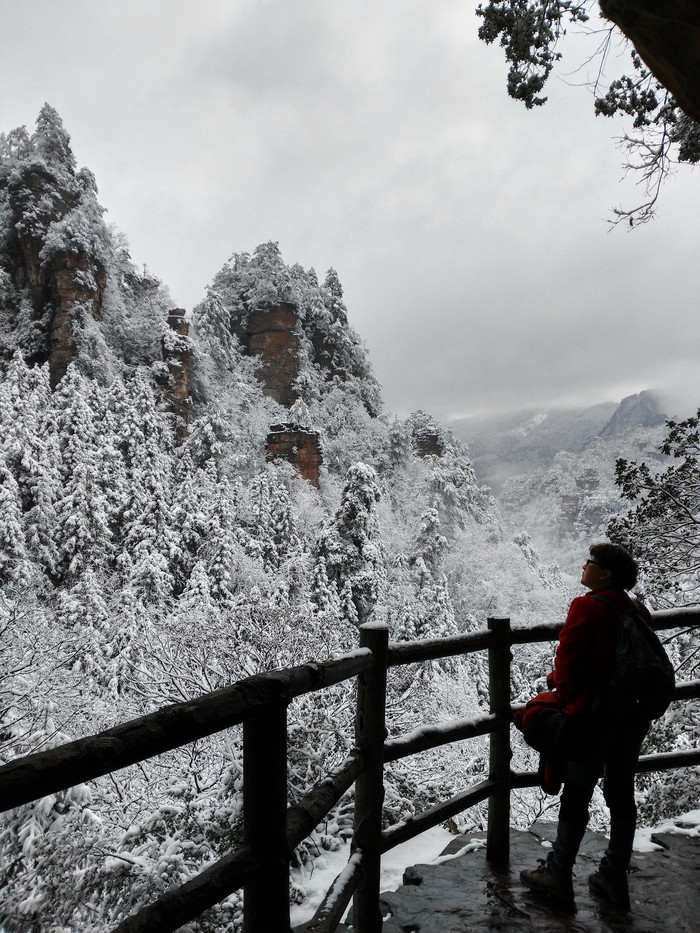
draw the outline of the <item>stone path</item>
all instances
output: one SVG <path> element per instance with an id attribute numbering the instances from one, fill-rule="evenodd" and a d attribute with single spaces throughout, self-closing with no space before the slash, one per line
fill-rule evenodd
<path id="1" fill-rule="evenodd" d="M 595 870 L 607 843 L 603 835 L 587 832 L 574 870 L 575 907 L 567 911 L 548 898 L 531 892 L 520 882 L 519 873 L 522 867 L 536 867 L 538 858 L 545 858 L 556 824 L 537 824 L 528 832 L 512 831 L 510 869 L 496 871 L 485 861 L 484 834 L 456 837 L 442 855 L 464 853 L 438 864 L 412 866 L 404 874 L 404 884 L 399 890 L 382 894 L 383 933 L 484 933 L 488 931 L 511 931 L 521 933 L 690 933 L 700 933 L 700 836 L 658 832 L 651 840 L 664 848 L 646 853 L 634 853 L 630 882 L 631 912 L 625 913 L 595 898 L 588 890 L 587 877 Z"/>

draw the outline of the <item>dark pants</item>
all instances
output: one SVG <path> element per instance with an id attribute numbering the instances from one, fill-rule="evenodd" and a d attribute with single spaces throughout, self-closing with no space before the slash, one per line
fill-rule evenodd
<path id="1" fill-rule="evenodd" d="M 566 761 L 557 835 L 552 852 L 553 861 L 566 871 L 571 870 L 588 823 L 590 802 L 598 780 L 602 775 L 604 799 L 610 811 L 610 842 L 605 854 L 611 869 L 626 871 L 630 860 L 635 832 L 637 811 L 634 793 L 635 773 L 641 746 L 649 726 L 649 722 L 629 721 L 614 728 L 588 758 L 582 761 Z"/>

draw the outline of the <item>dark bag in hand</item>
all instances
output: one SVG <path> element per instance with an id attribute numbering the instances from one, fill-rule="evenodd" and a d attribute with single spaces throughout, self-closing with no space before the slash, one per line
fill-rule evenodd
<path id="1" fill-rule="evenodd" d="M 559 709 L 552 708 L 539 711 L 532 719 L 532 725 L 523 735 L 526 743 L 547 757 L 567 759 L 577 761 L 585 760 L 590 754 L 593 748 L 594 730 L 593 718 L 586 716 L 572 716 Z"/>
<path id="2" fill-rule="evenodd" d="M 569 758 L 573 760 L 585 760 L 592 750 L 595 731 L 595 723 L 593 718 L 588 716 L 573 716 L 566 713 L 560 708 L 558 695 L 554 692 L 545 692 L 536 696 L 514 714 L 513 722 L 522 733 L 527 744 L 549 758 Z"/>

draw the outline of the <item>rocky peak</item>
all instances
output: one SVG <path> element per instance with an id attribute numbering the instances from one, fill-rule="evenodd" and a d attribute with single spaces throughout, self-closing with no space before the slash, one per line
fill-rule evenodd
<path id="1" fill-rule="evenodd" d="M 659 401 L 652 391 L 647 390 L 627 397 L 622 400 L 610 419 L 599 433 L 599 437 L 606 438 L 622 435 L 631 429 L 641 427 L 654 427 L 663 424 L 668 416 L 659 409 Z"/>
<path id="2" fill-rule="evenodd" d="M 103 294 L 106 282 L 105 257 L 106 233 L 97 201 L 93 175 L 85 170 L 76 173 L 68 136 L 56 111 L 45 104 L 38 118 L 36 131 L 32 137 L 14 135 L 15 144 L 5 144 L 0 152 L 0 201 L 7 205 L 11 230 L 7 247 L 9 272 L 16 290 L 27 290 L 36 322 L 45 321 L 44 347 L 33 347 L 30 355 L 36 363 L 48 359 L 52 387 L 60 381 L 75 353 L 75 326 L 82 308 L 96 320 L 100 320 Z"/>
<path id="3" fill-rule="evenodd" d="M 213 353 L 226 353 L 233 334 L 245 355 L 255 358 L 257 362 L 255 373 L 266 395 L 288 410 L 286 416 L 270 428 L 267 440 L 268 459 L 283 458 L 289 460 L 303 477 L 318 486 L 318 472 L 322 459 L 320 435 L 310 426 L 310 419 L 298 417 L 298 405 L 306 401 L 311 407 L 323 402 L 329 393 L 337 393 L 340 386 L 346 385 L 356 398 L 360 398 L 370 416 L 375 417 L 381 409 L 381 393 L 360 341 L 348 323 L 342 289 L 337 274 L 331 269 L 321 285 L 313 269 L 305 270 L 299 265 L 285 266 L 277 242 L 258 246 L 252 255 L 245 253 L 234 255 L 215 277 L 206 299 L 194 310 L 194 323 L 198 333 L 204 334 L 214 347 Z"/>
<path id="4" fill-rule="evenodd" d="M 277 243 L 264 243 L 251 254 L 236 254 L 214 278 L 208 299 L 195 310 L 195 322 L 221 331 L 222 318 L 228 317 L 227 331 L 237 336 L 245 353 L 261 359 L 258 375 L 266 394 L 288 407 L 298 398 L 319 399 L 340 383 L 351 383 L 371 416 L 377 416 L 381 407 L 381 393 L 360 340 L 349 325 L 337 274 L 331 268 L 321 286 L 313 269 L 305 270 L 299 265 L 285 266 Z M 223 346 L 228 338 L 226 332 L 220 332 L 219 340 Z M 212 311 L 220 319 L 216 323 L 211 319 Z"/>

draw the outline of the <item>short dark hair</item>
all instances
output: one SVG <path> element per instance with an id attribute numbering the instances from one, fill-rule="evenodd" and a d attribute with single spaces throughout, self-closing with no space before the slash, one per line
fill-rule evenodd
<path id="1" fill-rule="evenodd" d="M 590 555 L 605 569 L 611 571 L 611 585 L 628 590 L 636 585 L 638 574 L 638 565 L 628 550 L 619 544 L 605 542 L 592 545 L 590 549 Z"/>

